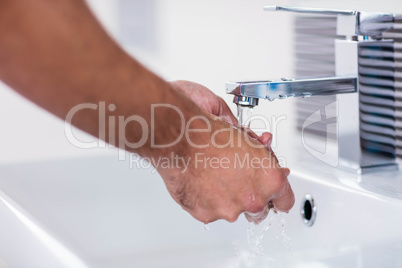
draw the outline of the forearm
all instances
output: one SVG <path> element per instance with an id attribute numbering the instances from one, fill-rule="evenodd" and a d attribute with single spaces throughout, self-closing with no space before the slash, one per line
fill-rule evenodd
<path id="1" fill-rule="evenodd" d="M 255 213 L 263 211 L 266 217 L 268 203 L 277 209 L 287 211 L 292 207 L 294 200 L 290 186 L 274 155 L 259 143 L 225 122 L 214 119 L 210 114 L 217 116 L 230 113 L 230 109 L 212 93 L 190 94 L 193 100 L 206 99 L 203 110 L 178 90 L 186 83 L 176 83 L 175 89 L 127 55 L 103 30 L 86 6 L 83 0 L 0 0 L 0 79 L 24 96 L 64 120 L 71 110 L 81 104 L 89 103 L 93 106 L 104 102 L 106 109 L 104 127 L 100 127 L 100 112 L 95 109 L 82 109 L 73 117 L 72 124 L 89 133 L 119 147 L 152 159 L 174 154 L 189 161 L 185 170 L 156 166 L 173 198 L 197 219 L 206 223 L 222 218 L 233 222 L 242 211 Z M 236 156 L 251 155 L 259 159 L 266 159 L 272 165 L 268 167 L 236 166 Z M 207 159 L 227 159 L 229 167 L 211 165 L 207 166 Z M 193 132 L 188 136 L 182 136 L 183 123 L 191 128 L 208 129 L 204 132 Z M 159 108 L 152 114 L 151 104 L 167 104 L 177 108 Z M 199 166 L 194 161 L 194 155 L 202 153 L 206 162 Z M 122 126 L 121 121 L 127 122 L 133 116 L 146 122 L 145 129 L 138 120 Z M 157 148 L 150 143 L 165 145 L 175 141 L 175 145 L 164 148 Z M 132 147 L 122 140 L 132 143 L 140 142 L 145 134 L 145 143 Z M 190 119 L 200 115 L 204 117 L 194 121 Z M 229 121 L 236 122 L 231 114 Z M 206 147 L 190 146 L 196 144 Z"/>
<path id="2" fill-rule="evenodd" d="M 186 97 L 173 89 L 164 81 L 155 75 L 129 56 L 107 35 L 88 9 L 84 2 L 80 0 L 59 1 L 51 0 L 2 0 L 0 6 L 0 78 L 24 96 L 64 120 L 68 112 L 75 106 L 82 103 L 94 103 L 105 102 L 107 108 L 109 104 L 117 105 L 113 114 L 116 119 L 119 115 L 126 118 L 132 115 L 138 115 L 149 123 L 151 119 L 151 103 L 167 103 L 179 108 L 187 119 L 200 112 Z M 117 140 L 123 130 L 128 141 L 135 142 L 141 139 L 143 133 L 137 124 L 125 129 L 115 127 L 116 140 L 109 137 L 108 115 L 105 124 L 105 133 L 99 133 L 98 119 L 99 111 L 86 109 L 73 118 L 72 124 L 94 136 L 103 137 L 109 142 L 119 145 Z M 178 130 L 181 118 L 171 109 L 158 109 L 160 113 L 155 115 L 157 128 L 165 130 L 161 133 L 154 130 L 156 143 L 168 143 L 176 137 Z M 149 156 L 150 138 L 141 148 L 123 148 Z"/>

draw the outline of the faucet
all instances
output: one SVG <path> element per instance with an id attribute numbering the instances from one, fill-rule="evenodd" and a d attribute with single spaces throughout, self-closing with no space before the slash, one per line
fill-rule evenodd
<path id="1" fill-rule="evenodd" d="M 367 12 L 348 10 L 340 10 L 309 8 L 273 6 L 266 6 L 264 11 L 283 11 L 300 13 L 337 16 L 337 34 L 340 38 L 335 38 L 335 76 L 331 77 L 284 78 L 276 80 L 231 82 L 226 82 L 226 93 L 235 95 L 233 103 L 237 103 L 239 124 L 248 128 L 252 108 L 259 104 L 259 98 L 271 101 L 291 97 L 303 97 L 336 95 L 338 112 L 337 124 L 338 136 L 338 147 L 339 167 L 360 174 L 380 170 L 393 170 L 398 169 L 395 153 L 385 154 L 369 146 L 362 140 L 361 135 L 362 116 L 360 112 L 361 107 L 360 92 L 362 85 L 360 74 L 361 69 L 367 67 L 367 59 L 360 56 L 368 46 L 375 47 L 393 46 L 393 41 L 384 37 L 384 33 L 395 28 L 395 21 L 401 20 L 401 16 L 389 13 Z M 361 64 L 365 60 L 365 64 Z"/>

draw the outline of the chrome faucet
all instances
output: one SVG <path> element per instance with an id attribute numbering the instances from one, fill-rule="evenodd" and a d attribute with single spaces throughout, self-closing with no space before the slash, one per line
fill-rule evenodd
<path id="1" fill-rule="evenodd" d="M 395 28 L 395 21 L 401 20 L 401 16 L 386 13 L 363 12 L 348 10 L 335 10 L 272 6 L 268 6 L 263 9 L 269 11 L 285 11 L 310 14 L 328 15 L 337 16 L 337 35 L 341 37 L 335 40 L 335 55 L 336 75 L 332 77 L 284 78 L 278 80 L 233 82 L 226 82 L 226 92 L 235 95 L 234 102 L 238 107 L 239 123 L 243 125 L 247 120 L 246 111 L 259 104 L 259 99 L 265 99 L 270 101 L 292 97 L 302 97 L 336 95 L 337 99 L 338 115 L 337 122 L 339 167 L 361 174 L 370 171 L 382 169 L 398 169 L 394 153 L 384 154 L 369 146 L 361 138 L 362 117 L 360 112 L 361 108 L 360 91 L 364 84 L 360 75 L 362 68 L 367 68 L 367 61 L 370 57 L 361 57 L 367 51 L 366 47 L 393 47 L 393 41 L 384 37 L 384 33 Z M 373 80 L 377 75 L 373 73 Z"/>

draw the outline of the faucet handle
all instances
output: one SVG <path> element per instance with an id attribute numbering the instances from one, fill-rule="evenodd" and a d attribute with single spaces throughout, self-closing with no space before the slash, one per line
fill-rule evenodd
<path id="1" fill-rule="evenodd" d="M 314 8 L 295 7 L 279 6 L 265 6 L 263 11 L 282 11 L 298 13 L 316 14 L 327 15 L 355 15 L 357 11 L 349 10 L 340 10 L 334 9 Z"/>
<path id="2" fill-rule="evenodd" d="M 328 77 L 306 78 L 290 79 L 292 78 L 283 78 L 279 80 L 239 82 L 226 82 L 226 91 L 227 93 L 236 95 L 235 102 L 241 97 L 266 99 L 272 101 L 276 99 L 283 99 L 289 97 L 304 97 L 317 96 L 341 94 L 357 92 L 357 78 L 353 76 L 348 77 L 339 76 L 341 77 Z M 248 104 L 251 106 L 256 106 L 254 105 Z"/>
<path id="3" fill-rule="evenodd" d="M 372 12 L 345 10 L 314 8 L 293 7 L 279 6 L 265 6 L 264 11 L 284 11 L 298 13 L 325 15 L 337 15 L 338 19 L 337 26 L 337 34 L 344 36 L 354 36 L 358 35 L 363 36 L 379 37 L 385 32 L 389 30 L 394 29 L 396 20 L 399 16 L 392 13 Z"/>

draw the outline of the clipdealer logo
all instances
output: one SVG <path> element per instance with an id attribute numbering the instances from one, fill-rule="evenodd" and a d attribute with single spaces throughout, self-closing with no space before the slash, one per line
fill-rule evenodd
<path id="1" fill-rule="evenodd" d="M 333 167 L 337 167 L 339 163 L 338 143 L 338 124 L 337 120 L 338 116 L 338 100 L 322 107 L 307 118 L 303 123 L 301 139 L 303 147 L 314 157 L 319 160 Z"/>
<path id="2" fill-rule="evenodd" d="M 201 154 L 183 157 L 173 154 L 167 157 L 161 157 L 157 159 L 149 158 L 142 158 L 137 154 L 127 152 L 124 148 L 137 149 L 148 143 L 150 147 L 154 149 L 171 147 L 184 139 L 192 148 L 201 149 L 211 147 L 219 149 L 226 148 L 241 147 L 243 142 L 254 148 L 267 148 L 263 144 L 256 142 L 247 131 L 239 131 L 237 127 L 230 125 L 221 129 L 213 130 L 211 119 L 203 116 L 194 116 L 186 121 L 184 115 L 179 108 L 169 104 L 152 104 L 150 108 L 150 123 L 138 115 L 124 116 L 114 113 L 117 109 L 115 104 L 97 103 L 83 103 L 72 108 L 66 116 L 64 129 L 66 138 L 73 146 L 83 149 L 104 148 L 108 147 L 118 149 L 118 159 L 122 161 L 129 159 L 130 167 L 149 168 L 176 168 L 185 171 L 193 161 L 197 167 L 211 168 L 262 167 L 270 168 L 274 164 L 269 157 L 260 159 L 247 154 L 243 156 L 235 154 L 233 160 L 226 157 L 211 157 Z M 158 144 L 155 140 L 155 123 L 157 116 L 155 112 L 159 109 L 170 109 L 177 114 L 179 125 L 176 135 L 166 144 Z M 79 131 L 72 126 L 73 117 L 84 110 L 91 110 L 98 114 L 98 132 L 97 137 L 79 137 Z M 286 115 L 273 116 L 269 119 L 257 114 L 253 119 L 255 134 L 259 135 L 265 132 L 273 133 L 273 139 L 270 147 L 275 149 L 279 124 L 287 119 Z M 132 127 L 134 123 L 140 137 L 135 141 L 128 141 L 126 134 L 126 128 Z M 203 140 L 200 145 L 197 140 L 192 140 L 196 135 L 190 134 L 196 132 L 210 132 L 210 140 Z M 227 132 L 229 139 L 222 142 L 218 136 L 223 132 Z M 204 123 L 202 129 L 192 126 L 195 120 Z M 282 157 L 277 157 L 281 166 L 286 166 L 286 160 Z M 235 131 L 242 134 L 235 136 Z"/>

